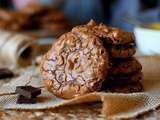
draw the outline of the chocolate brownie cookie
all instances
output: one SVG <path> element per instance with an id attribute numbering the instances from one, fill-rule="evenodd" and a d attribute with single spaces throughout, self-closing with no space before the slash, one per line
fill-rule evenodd
<path id="1" fill-rule="evenodd" d="M 99 24 L 99 25 L 94 27 L 93 29 L 96 35 L 102 38 L 106 38 L 107 43 L 115 45 L 117 45 L 131 43 L 135 42 L 135 40 L 134 36 L 131 32 L 127 32 L 120 29 L 119 28 L 109 27 L 103 24 Z"/>
<path id="2" fill-rule="evenodd" d="M 6 20 L 6 21 L 14 19 L 13 18 L 13 12 L 9 11 L 10 10 L 5 10 L 1 9 L 0 12 L 0 19 Z"/>
<path id="3" fill-rule="evenodd" d="M 112 61 L 112 66 L 110 70 L 110 75 L 120 75 L 120 74 L 124 75 L 133 73 L 141 70 L 142 68 L 141 64 L 133 57 L 131 58 L 120 60 L 116 60 Z"/>
<path id="4" fill-rule="evenodd" d="M 21 12 L 26 14 L 30 16 L 37 16 L 42 15 L 49 11 L 49 8 L 45 6 L 38 4 L 30 4 L 24 7 L 20 10 Z"/>
<path id="5" fill-rule="evenodd" d="M 119 86 L 111 87 L 106 89 L 105 91 L 108 92 L 124 93 L 128 93 L 141 92 L 143 91 L 143 85 L 139 82 L 134 82 L 136 83 L 127 84 L 129 85 Z"/>
<path id="6" fill-rule="evenodd" d="M 118 58 L 127 58 L 133 56 L 135 53 L 136 52 L 135 45 L 134 43 L 130 43 L 126 45 L 127 44 L 123 45 L 116 45 L 108 44 L 106 40 L 102 39 L 103 44 L 106 49 L 110 49 L 109 50 L 111 56 L 109 57 Z M 74 27 L 72 30 L 72 32 L 74 32 L 78 34 L 83 33 L 90 33 L 96 35 L 90 26 L 84 25 L 79 25 L 81 26 Z"/>
<path id="7" fill-rule="evenodd" d="M 133 33 L 124 31 L 118 28 L 116 28 L 104 25 L 105 24 L 98 24 L 92 20 L 86 25 L 81 25 L 77 26 L 72 29 L 72 32 L 88 32 L 94 34 L 98 37 L 102 39 L 101 40 L 105 43 L 103 44 L 121 45 L 132 43 L 135 43 L 135 38 Z"/>
<path id="8" fill-rule="evenodd" d="M 77 34 L 70 32 L 65 34 L 64 34 L 59 38 L 57 42 L 54 43 L 52 47 L 49 51 L 44 57 L 41 64 L 41 71 L 42 77 L 46 86 L 50 92 L 59 97 L 66 98 L 73 98 L 77 96 L 96 91 L 100 90 L 102 83 L 104 80 L 107 74 L 109 67 L 108 57 L 108 53 L 104 47 L 103 46 L 99 38 L 91 34 L 87 33 L 81 34 Z"/>
<path id="9" fill-rule="evenodd" d="M 40 20 L 41 23 L 47 23 L 58 22 L 62 21 L 63 22 L 65 18 L 63 13 L 57 10 L 53 10 L 47 13 L 47 14 L 42 16 Z"/>
<path id="10" fill-rule="evenodd" d="M 0 10 L 0 28 L 5 30 L 18 31 L 28 28 L 31 24 L 31 22 L 29 22 L 29 17 L 21 13 L 17 12 L 10 11 L 8 10 L 9 11 L 4 10 Z"/>
<path id="11" fill-rule="evenodd" d="M 79 33 L 77 34 L 82 33 L 88 33 L 94 35 L 96 35 L 92 29 L 93 28 L 86 25 L 78 25 L 80 26 L 73 27 L 72 30 L 73 33 Z M 97 37 L 98 37 L 98 36 L 97 35 Z"/>
<path id="12" fill-rule="evenodd" d="M 136 53 L 135 45 L 130 44 L 128 45 L 115 45 L 114 47 L 114 45 L 110 47 L 109 51 L 112 58 L 124 58 L 122 59 L 127 58 L 128 58 L 132 56 Z"/>
<path id="13" fill-rule="evenodd" d="M 142 76 L 142 72 L 138 72 L 130 75 L 119 76 L 115 75 L 117 76 L 112 76 L 108 75 L 108 76 L 104 82 L 102 84 L 102 88 L 100 89 L 105 90 L 107 88 L 118 86 L 126 85 L 127 86 L 129 84 L 131 84 L 139 81 L 142 80 L 143 74 Z"/>
<path id="14" fill-rule="evenodd" d="M 45 23 L 40 25 L 42 26 L 39 26 L 43 29 L 50 30 L 62 30 L 66 28 L 67 30 L 68 24 L 65 22 L 54 22 L 50 23 Z"/>
<path id="15" fill-rule="evenodd" d="M 142 79 L 143 75 L 141 71 L 127 75 L 116 75 L 112 76 L 108 75 L 108 81 L 107 79 L 108 82 L 117 83 L 122 83 L 123 84 L 125 82 L 129 83 L 130 82 L 136 82 Z"/>

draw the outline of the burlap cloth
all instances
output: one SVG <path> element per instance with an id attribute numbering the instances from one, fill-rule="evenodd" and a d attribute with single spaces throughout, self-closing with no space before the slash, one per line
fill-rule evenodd
<path id="1" fill-rule="evenodd" d="M 87 102 L 101 101 L 102 103 L 102 113 L 108 118 L 112 119 L 125 118 L 129 118 L 134 117 L 150 110 L 153 110 L 159 106 L 160 106 L 160 57 L 138 57 L 143 66 L 144 79 L 142 81 L 145 91 L 140 93 L 124 94 L 113 93 L 109 93 L 97 92 L 89 94 L 69 100 L 66 100 L 56 97 L 48 92 L 45 88 L 42 89 L 42 93 L 38 98 L 38 103 L 34 104 L 16 104 L 17 95 L 11 95 L 1 96 L 0 99 L 0 104 L 2 109 L 47 109 L 54 108 L 59 106 L 68 105 Z M 23 70 L 21 75 L 17 78 L 15 78 L 10 82 L 5 84 L 0 87 L 0 94 L 5 93 L 14 92 L 17 85 L 24 85 L 30 80 L 31 80 L 30 84 L 36 87 L 42 86 L 43 84 L 39 73 L 39 69 L 35 67 L 30 67 L 24 72 Z"/>

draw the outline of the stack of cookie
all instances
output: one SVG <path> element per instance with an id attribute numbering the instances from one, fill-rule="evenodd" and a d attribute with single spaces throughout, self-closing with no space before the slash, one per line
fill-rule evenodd
<path id="1" fill-rule="evenodd" d="M 112 65 L 109 71 L 109 75 L 107 76 L 107 80 L 105 80 L 103 84 L 102 89 L 105 90 L 113 92 L 120 92 L 124 93 L 137 92 L 142 91 L 143 88 L 140 82 L 140 81 L 142 78 L 142 74 L 141 70 L 142 68 L 140 63 L 133 57 L 128 57 L 130 58 L 122 59 L 118 58 L 112 60 Z"/>
<path id="2" fill-rule="evenodd" d="M 34 27 L 36 29 L 41 29 L 57 31 L 58 30 L 63 30 L 68 29 L 69 25 L 67 20 L 64 15 L 63 12 L 60 11 L 56 9 L 45 6 L 38 4 L 30 4 L 26 6 L 20 10 L 21 12 L 21 13 L 25 14 L 25 15 L 30 17 L 30 19 L 34 24 L 35 25 L 31 27 Z"/>
<path id="3" fill-rule="evenodd" d="M 135 40 L 133 34 L 129 32 L 126 32 L 117 28 L 110 27 L 102 24 L 97 24 L 92 20 L 86 25 L 82 25 L 74 27 L 71 31 L 62 35 L 57 41 L 53 43 L 52 47 L 44 56 L 41 62 L 40 68 L 42 77 L 44 81 L 46 87 L 50 92 L 59 97 L 66 98 L 68 99 L 88 93 L 103 90 L 114 92 L 121 92 L 125 93 L 130 92 L 137 92 L 142 91 L 142 86 L 139 81 L 142 79 L 142 75 L 141 70 L 142 69 L 141 64 L 132 56 L 136 53 L 135 46 Z"/>
<path id="4" fill-rule="evenodd" d="M 13 11 L 13 10 L 0 9 L 0 29 L 5 30 L 13 31 L 20 32 L 18 31 L 35 30 L 44 30 L 57 32 L 66 31 L 70 26 L 67 20 L 62 12 L 56 9 L 47 7 L 42 5 L 34 4 L 30 4 L 21 9 Z"/>
<path id="5" fill-rule="evenodd" d="M 107 49 L 109 53 L 110 67 L 106 80 L 103 82 L 102 86 L 102 90 L 104 90 L 114 92 L 121 92 L 125 93 L 132 92 L 137 92 L 142 91 L 143 88 L 140 82 L 142 78 L 142 71 L 141 73 L 142 68 L 141 64 L 132 56 L 136 53 L 135 42 L 135 38 L 133 34 L 134 33 L 124 31 L 118 28 L 107 26 L 103 24 L 97 24 L 92 20 L 86 25 L 81 25 L 76 27 L 71 30 L 74 32 L 80 33 L 89 32 L 93 34 L 94 34 L 102 40 L 103 44 L 103 46 Z"/>
<path id="6" fill-rule="evenodd" d="M 7 30 L 16 31 L 20 31 L 24 29 L 29 29 L 29 25 L 30 27 L 32 23 L 28 22 L 29 21 L 30 21 L 29 17 L 22 13 L 18 12 L 14 12 L 10 10 L 6 10 L 0 9 L 0 29 Z"/>

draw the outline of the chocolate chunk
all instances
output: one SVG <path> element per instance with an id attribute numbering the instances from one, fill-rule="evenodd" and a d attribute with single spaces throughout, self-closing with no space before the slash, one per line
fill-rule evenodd
<path id="1" fill-rule="evenodd" d="M 37 98 L 28 98 L 21 95 L 19 95 L 17 100 L 17 104 L 33 104 L 37 102 L 36 99 Z"/>
<path id="2" fill-rule="evenodd" d="M 10 78 L 14 76 L 13 72 L 6 68 L 0 68 L 0 79 L 6 78 Z"/>
<path id="3" fill-rule="evenodd" d="M 34 98 L 39 95 L 41 94 L 41 89 L 30 86 L 17 86 L 16 89 L 16 93 L 17 93 L 24 96 L 24 97 L 29 98 Z"/>

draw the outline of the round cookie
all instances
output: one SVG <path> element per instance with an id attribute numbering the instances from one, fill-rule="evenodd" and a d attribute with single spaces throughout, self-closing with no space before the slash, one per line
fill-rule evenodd
<path id="1" fill-rule="evenodd" d="M 20 10 L 21 12 L 26 14 L 30 16 L 42 15 L 47 13 L 49 10 L 49 8 L 45 6 L 37 4 L 30 4 L 24 7 Z"/>
<path id="2" fill-rule="evenodd" d="M 45 84 L 49 91 L 56 95 L 56 96 L 69 99 L 69 98 L 73 98 L 77 96 L 96 91 L 100 90 L 102 83 L 104 80 L 107 74 L 109 68 L 108 55 L 107 51 L 106 50 L 103 46 L 100 40 L 95 36 L 91 34 L 87 33 L 76 34 L 71 32 L 64 34 L 59 38 L 57 42 L 54 43 L 52 47 L 49 51 L 43 58 L 41 65 L 41 74 Z"/>
<path id="3" fill-rule="evenodd" d="M 104 25 L 105 24 L 98 24 L 92 20 L 90 21 L 89 21 L 87 25 L 81 25 L 73 28 L 72 31 L 73 32 L 89 32 L 94 34 L 98 37 L 103 39 L 102 40 L 104 44 L 104 46 L 106 46 L 105 44 L 120 45 L 122 45 L 130 43 L 135 43 L 135 38 L 133 33 L 124 31 L 118 28 L 116 28 Z"/>
<path id="4" fill-rule="evenodd" d="M 92 29 L 92 27 L 90 27 L 87 25 L 80 25 L 72 28 L 72 32 L 77 34 L 82 33 L 87 33 L 91 34 L 96 35 Z M 98 36 L 97 35 L 97 37 L 98 37 Z"/>
<path id="5" fill-rule="evenodd" d="M 64 14 L 62 12 L 55 10 L 51 10 L 53 11 L 49 12 L 45 15 L 41 17 L 40 22 L 42 23 L 46 23 L 59 22 L 61 21 L 62 23 L 65 19 Z"/>
<path id="6" fill-rule="evenodd" d="M 119 76 L 118 75 L 112 76 L 108 75 L 107 83 L 108 82 L 113 83 L 117 83 L 122 84 L 127 83 L 136 82 L 142 79 L 143 75 L 141 71 L 135 73 L 133 74 L 127 75 L 121 76 L 123 75 Z"/>
<path id="7" fill-rule="evenodd" d="M 108 75 L 108 76 L 104 82 L 102 84 L 102 88 L 100 89 L 105 90 L 107 88 L 118 86 L 126 85 L 127 86 L 129 84 L 131 84 L 139 81 L 142 80 L 143 75 L 141 71 L 130 75 L 119 76 L 115 75 L 117 76 L 112 76 Z"/>
<path id="8" fill-rule="evenodd" d="M 142 68 L 141 64 L 133 57 L 131 58 L 120 60 L 112 61 L 112 67 L 111 67 L 109 72 L 111 76 L 112 75 L 121 75 L 119 74 L 124 75 L 134 73 L 141 70 Z"/>
<path id="9" fill-rule="evenodd" d="M 123 58 L 121 59 L 132 57 L 136 52 L 136 50 L 134 46 L 132 45 L 125 46 L 127 45 L 123 46 L 124 45 L 118 46 L 114 46 L 114 45 L 110 47 L 109 51 L 112 58 Z"/>
<path id="10" fill-rule="evenodd" d="M 133 43 L 135 42 L 135 39 L 133 33 L 124 31 L 118 28 L 110 27 L 103 24 L 101 24 L 94 26 L 93 29 L 96 35 L 102 38 L 106 38 L 104 39 L 108 42 L 107 43 L 114 45 L 120 45 L 124 44 Z"/>
<path id="11" fill-rule="evenodd" d="M 132 83 L 124 86 L 118 86 L 109 88 L 104 91 L 109 92 L 123 93 L 128 93 L 141 92 L 143 91 L 143 85 L 139 82 L 134 82 L 136 83 Z"/>
<path id="12" fill-rule="evenodd" d="M 66 22 L 54 22 L 52 23 L 47 23 L 41 24 L 41 26 L 40 27 L 47 30 L 54 30 L 52 31 L 60 30 L 64 30 L 64 29 L 68 27 L 66 26 L 68 26 Z"/>
<path id="13" fill-rule="evenodd" d="M 30 26 L 31 23 L 29 21 L 29 17 L 26 15 L 19 12 L 16 12 L 16 13 L 12 11 L 0 10 L 0 28 L 5 30 L 16 31 L 20 31 L 26 29 Z"/>
<path id="14" fill-rule="evenodd" d="M 2 20 L 9 21 L 13 20 L 13 12 L 12 11 L 0 9 L 0 19 Z"/>

